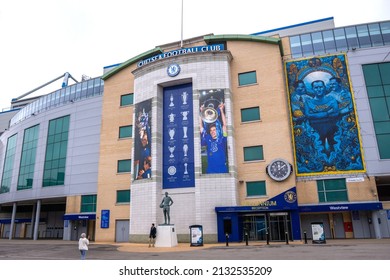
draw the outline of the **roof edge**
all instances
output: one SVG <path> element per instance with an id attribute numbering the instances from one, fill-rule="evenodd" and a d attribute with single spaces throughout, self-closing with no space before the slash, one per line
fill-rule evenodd
<path id="1" fill-rule="evenodd" d="M 131 58 L 124 62 L 120 64 L 119 65 L 119 66 L 111 70 L 104 74 L 101 78 L 102 80 L 106 80 L 112 76 L 119 72 L 130 65 L 138 61 L 144 59 L 142 58 L 147 57 L 162 53 L 163 53 L 162 49 L 160 47 L 156 47 L 156 48 L 150 50 Z"/>

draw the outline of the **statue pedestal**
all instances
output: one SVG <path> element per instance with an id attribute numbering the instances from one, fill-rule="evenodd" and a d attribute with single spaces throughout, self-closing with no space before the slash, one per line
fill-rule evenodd
<path id="1" fill-rule="evenodd" d="M 157 230 L 157 234 L 156 238 L 155 247 L 175 247 L 178 245 L 177 238 L 176 230 L 174 225 L 170 224 L 168 225 L 158 225 Z"/>

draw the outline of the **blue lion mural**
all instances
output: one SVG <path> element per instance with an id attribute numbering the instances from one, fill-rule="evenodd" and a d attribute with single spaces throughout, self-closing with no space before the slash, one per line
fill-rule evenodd
<path id="1" fill-rule="evenodd" d="M 333 55 L 285 62 L 285 67 L 289 97 L 295 154 L 295 161 L 297 176 L 323 175 L 328 174 L 365 172 L 359 131 L 347 67 L 345 54 Z"/>

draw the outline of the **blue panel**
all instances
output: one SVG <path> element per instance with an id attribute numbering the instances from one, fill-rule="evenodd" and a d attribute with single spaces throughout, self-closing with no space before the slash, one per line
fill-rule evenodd
<path id="1" fill-rule="evenodd" d="M 299 212 L 329 212 L 335 211 L 333 212 L 346 211 L 369 210 L 380 210 L 384 209 L 382 203 L 378 202 L 369 202 L 365 203 L 354 203 L 336 204 L 314 205 L 299 206 Z"/>
<path id="2" fill-rule="evenodd" d="M 101 210 L 101 228 L 109 228 L 110 216 L 110 210 Z"/>
<path id="3" fill-rule="evenodd" d="M 96 214 L 67 214 L 69 215 L 64 215 L 63 218 L 65 220 L 95 220 L 96 218 Z"/>
<path id="4" fill-rule="evenodd" d="M 194 139 L 193 110 L 193 98 L 192 83 L 172 87 L 164 88 L 163 105 L 163 189 L 171 188 L 194 187 L 195 183 L 194 174 L 195 176 L 194 165 Z"/>

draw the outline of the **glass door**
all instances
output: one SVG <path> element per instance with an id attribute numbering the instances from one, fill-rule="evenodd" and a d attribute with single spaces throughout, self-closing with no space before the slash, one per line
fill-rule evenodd
<path id="1" fill-rule="evenodd" d="M 243 226 L 244 230 L 243 233 L 245 236 L 245 229 L 247 230 L 248 234 L 249 240 L 252 241 L 266 240 L 266 234 L 267 224 L 266 215 L 264 214 L 262 215 L 258 215 L 244 216 L 243 219 Z M 243 235 L 243 240 L 245 239 Z"/>

